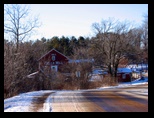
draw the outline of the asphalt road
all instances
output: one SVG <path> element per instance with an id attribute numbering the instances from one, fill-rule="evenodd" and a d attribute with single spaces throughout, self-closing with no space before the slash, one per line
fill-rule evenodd
<path id="1" fill-rule="evenodd" d="M 148 94 L 146 94 L 144 93 L 148 91 L 148 84 L 144 85 L 133 85 L 132 87 L 114 88 L 110 88 L 102 90 L 98 90 L 72 91 L 63 91 L 61 92 L 59 91 L 51 94 L 50 97 L 52 97 L 51 106 L 52 104 L 52 112 L 148 112 Z"/>

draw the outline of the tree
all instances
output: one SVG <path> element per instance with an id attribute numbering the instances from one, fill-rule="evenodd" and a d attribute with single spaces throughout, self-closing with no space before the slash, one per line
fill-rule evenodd
<path id="1" fill-rule="evenodd" d="M 92 73 L 92 70 L 93 60 L 89 54 L 90 54 L 89 52 L 89 48 L 83 47 L 77 47 L 73 49 L 74 54 L 72 56 L 69 64 L 65 65 L 63 65 L 61 71 L 66 73 L 70 73 L 70 76 L 69 76 L 73 84 L 73 86 L 77 86 L 75 87 L 82 89 L 87 89 L 89 85 L 90 73 Z"/>
<path id="2" fill-rule="evenodd" d="M 74 37 L 76 36 L 72 36 L 70 39 L 70 44 L 69 42 L 70 50 L 70 55 L 75 53 L 72 52 L 74 51 L 72 50 L 78 46 L 78 40 Z"/>
<path id="3" fill-rule="evenodd" d="M 101 65 L 107 68 L 109 73 L 112 77 L 116 78 L 117 74 L 117 69 L 119 65 L 120 60 L 121 60 L 131 54 L 135 54 L 135 48 L 132 48 L 132 44 L 134 44 L 136 38 L 134 38 L 134 35 L 130 35 L 129 33 L 130 29 L 130 25 L 126 22 L 122 22 L 116 21 L 113 19 L 108 18 L 110 19 L 106 20 L 102 20 L 101 24 L 95 23 L 91 26 L 93 27 L 96 34 L 96 37 L 93 37 L 92 42 L 92 44 L 91 44 L 94 50 L 94 55 L 97 55 L 95 59 L 95 61 L 98 60 L 103 64 Z"/>
<path id="4" fill-rule="evenodd" d="M 148 14 L 144 14 L 144 18 L 143 23 L 141 27 L 142 33 L 142 39 L 143 51 L 144 57 L 143 57 L 147 63 L 148 61 Z"/>
<path id="5" fill-rule="evenodd" d="M 40 73 L 34 78 L 33 79 L 27 78 L 27 74 L 28 75 L 37 71 L 38 71 L 38 59 L 47 52 L 47 47 L 43 40 L 37 40 L 34 42 L 30 41 L 24 42 L 19 44 L 20 46 L 18 53 L 14 53 L 14 50 L 16 50 L 16 47 L 14 47 L 13 42 L 10 41 L 10 42 L 4 39 L 4 98 L 9 97 L 11 97 L 20 93 L 23 92 L 34 90 L 34 89 L 37 90 L 43 85 L 40 85 L 44 82 L 46 82 L 46 80 L 40 81 L 42 80 L 40 75 L 41 75 Z"/>
<path id="6" fill-rule="evenodd" d="M 78 46 L 83 47 L 87 46 L 86 45 L 85 38 L 81 36 L 78 38 Z"/>
<path id="7" fill-rule="evenodd" d="M 15 4 L 5 4 L 4 7 L 4 33 L 6 34 L 10 34 L 11 38 L 15 41 L 16 47 L 16 51 L 18 51 L 19 43 L 23 41 L 27 36 L 31 36 L 30 35 L 34 29 L 40 26 L 39 22 L 38 21 L 38 17 L 33 17 L 29 15 L 30 11 L 29 13 L 30 9 L 25 5 Z"/>
<path id="8" fill-rule="evenodd" d="M 52 50 L 50 49 L 54 48 L 59 51 L 60 44 L 59 37 L 57 36 L 56 36 L 52 37 L 52 38 L 48 40 L 47 44 L 48 50 Z"/>
<path id="9" fill-rule="evenodd" d="M 70 46 L 69 45 L 70 41 L 68 37 L 66 37 L 62 36 L 60 39 L 60 53 L 61 51 L 64 55 L 69 56 L 70 54 Z"/>

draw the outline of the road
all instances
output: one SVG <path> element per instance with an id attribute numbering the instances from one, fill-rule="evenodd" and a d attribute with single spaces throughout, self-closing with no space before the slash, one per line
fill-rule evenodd
<path id="1" fill-rule="evenodd" d="M 85 90 L 65 91 L 58 91 L 46 93 L 44 95 L 40 96 L 35 96 L 31 105 L 30 110 L 32 112 L 42 112 L 45 106 L 48 110 L 46 111 L 53 112 L 148 112 L 148 84 L 144 84 L 142 85 L 135 85 L 126 87 L 122 87 L 101 89 Z M 45 103 L 49 105 L 46 107 Z M 47 103 L 46 100 L 49 99 Z"/>
<path id="2" fill-rule="evenodd" d="M 60 91 L 52 93 L 51 93 L 50 97 L 52 98 L 51 100 L 52 112 L 148 112 L 148 95 L 143 93 L 148 92 L 148 84 L 144 85 L 134 85 L 130 87 L 116 88 L 111 88 L 100 90 L 96 90 L 68 91 Z"/>

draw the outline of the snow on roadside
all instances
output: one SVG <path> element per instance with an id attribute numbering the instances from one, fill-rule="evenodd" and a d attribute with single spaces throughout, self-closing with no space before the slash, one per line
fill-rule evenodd
<path id="1" fill-rule="evenodd" d="M 41 96 L 45 93 L 53 92 L 49 90 L 50 91 L 46 90 L 42 90 L 40 91 L 34 91 L 20 94 L 16 96 L 10 98 L 4 99 L 4 112 L 31 112 L 30 107 L 32 107 L 32 101 L 35 96 Z M 46 109 L 48 108 L 44 109 L 46 111 L 50 111 Z M 50 103 L 49 99 L 47 103 Z M 43 111 L 43 110 L 39 110 L 42 111 Z"/>
<path id="2" fill-rule="evenodd" d="M 112 88 L 126 87 L 132 86 L 135 85 L 144 84 L 148 84 L 148 79 L 149 78 L 145 77 L 142 79 L 140 78 L 131 82 L 121 82 L 116 86 L 112 86 L 102 87 L 97 88 L 99 89 Z"/>
<path id="3" fill-rule="evenodd" d="M 30 109 L 32 106 L 33 108 L 32 104 L 33 98 L 36 97 L 42 96 L 46 93 L 51 93 L 46 99 L 44 105 L 43 103 L 43 108 L 38 111 L 43 112 L 51 112 L 52 110 L 52 93 L 56 92 L 56 90 L 42 90 L 38 91 L 34 91 L 20 94 L 16 96 L 10 98 L 4 99 L 4 112 L 33 112 Z M 137 80 L 130 82 L 123 82 L 118 84 L 120 85 L 116 86 L 101 87 L 96 90 L 99 90 L 109 88 L 116 88 L 127 87 L 139 84 L 148 84 L 148 78 L 144 77 L 145 78 L 141 78 Z M 146 89 L 142 89 L 144 90 L 137 91 L 136 94 L 143 94 L 148 95 L 148 90 Z M 79 92 L 86 91 L 90 90 L 88 89 L 86 90 L 79 90 Z M 64 90 L 62 91 L 58 91 L 61 92 L 67 91 L 69 90 Z M 131 92 L 135 92 L 134 90 Z"/>
<path id="4" fill-rule="evenodd" d="M 51 93 L 47 98 L 44 103 L 43 106 L 43 112 L 51 112 L 52 110 L 52 98 L 51 97 L 52 93 Z M 53 92 L 54 91 L 50 91 L 48 92 Z"/>
<path id="5" fill-rule="evenodd" d="M 26 93 L 20 94 L 16 96 L 9 98 L 5 99 L 4 102 L 4 111 L 7 112 L 28 112 L 29 111 L 29 107 L 31 104 L 32 98 L 33 100 L 33 94 L 35 93 L 32 92 L 28 92 L 30 93 Z"/>

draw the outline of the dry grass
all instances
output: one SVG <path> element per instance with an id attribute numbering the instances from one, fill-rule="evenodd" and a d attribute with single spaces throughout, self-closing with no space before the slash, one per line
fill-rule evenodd
<path id="1" fill-rule="evenodd" d="M 111 75 L 107 75 L 103 77 L 103 79 L 97 81 L 93 81 L 89 83 L 89 89 L 92 89 L 100 87 L 112 86 L 116 86 L 118 83 L 114 80 L 116 79 L 110 76 Z"/>

